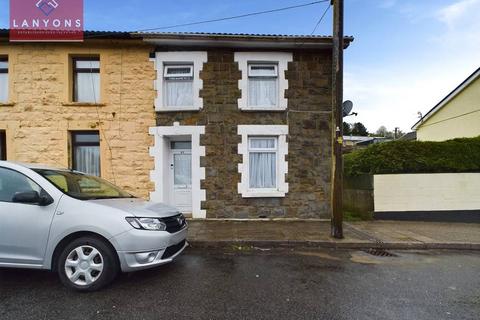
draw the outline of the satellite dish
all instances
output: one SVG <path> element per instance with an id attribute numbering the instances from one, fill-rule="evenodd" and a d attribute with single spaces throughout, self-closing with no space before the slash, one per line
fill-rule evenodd
<path id="1" fill-rule="evenodd" d="M 343 104 L 342 106 L 343 110 L 343 117 L 344 117 L 348 116 L 351 112 L 353 108 L 353 102 L 349 100 L 346 100 Z"/>

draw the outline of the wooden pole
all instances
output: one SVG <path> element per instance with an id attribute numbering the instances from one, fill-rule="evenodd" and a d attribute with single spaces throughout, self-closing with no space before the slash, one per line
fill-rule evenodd
<path id="1" fill-rule="evenodd" d="M 332 170 L 333 180 L 332 187 L 333 191 L 332 208 L 331 231 L 332 237 L 340 239 L 343 238 L 343 158 L 342 154 L 343 138 L 343 112 L 342 108 L 343 100 L 343 55 L 344 41 L 343 26 L 344 4 L 344 0 L 332 0 L 333 10 L 333 71 L 332 88 L 332 98 L 333 130 L 332 134 L 333 138 L 333 166 Z"/>

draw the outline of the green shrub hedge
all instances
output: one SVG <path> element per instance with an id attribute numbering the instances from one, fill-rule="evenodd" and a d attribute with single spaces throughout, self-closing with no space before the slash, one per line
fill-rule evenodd
<path id="1" fill-rule="evenodd" d="M 455 139 L 442 142 L 398 141 L 371 145 L 365 149 L 359 150 L 344 156 L 345 162 L 345 176 L 357 176 L 363 174 L 388 174 L 411 173 L 443 173 L 466 172 L 480 172 L 480 136 L 475 138 L 469 138 Z"/>

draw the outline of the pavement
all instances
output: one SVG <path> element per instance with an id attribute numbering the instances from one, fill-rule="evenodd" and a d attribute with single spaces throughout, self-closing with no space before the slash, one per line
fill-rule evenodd
<path id="1" fill-rule="evenodd" d="M 377 257 L 361 251 L 317 248 L 277 248 L 269 250 L 207 249 L 188 248 L 174 263 L 149 270 L 121 275 L 112 285 L 101 291 L 84 294 L 70 291 L 63 287 L 55 274 L 45 271 L 0 269 L 0 320 L 34 319 L 200 319 L 275 319 L 384 320 L 421 320 L 478 319 L 480 312 L 480 278 L 478 272 L 480 257 L 477 252 L 432 250 L 410 251 L 390 251 L 396 255 L 392 257 Z"/>
<path id="2" fill-rule="evenodd" d="M 270 247 L 277 246 L 284 247 L 304 245 L 329 248 L 365 249 L 370 248 L 401 249 L 444 249 L 467 250 L 480 250 L 480 224 L 472 223 L 411 222 L 407 221 L 372 221 L 344 223 L 344 239 L 333 239 L 330 235 L 330 221 L 282 220 L 259 220 L 251 221 L 213 220 L 189 220 L 189 243 L 195 247 L 217 247 L 237 245 L 263 246 Z"/>

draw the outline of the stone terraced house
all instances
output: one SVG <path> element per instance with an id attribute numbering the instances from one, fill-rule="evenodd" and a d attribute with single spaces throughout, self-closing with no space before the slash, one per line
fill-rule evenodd
<path id="1" fill-rule="evenodd" d="M 152 33 L 86 32 L 84 43 L 8 43 L 8 30 L 0 30 L 0 159 L 47 164 L 66 167 L 101 176 L 135 195 L 171 204 L 195 218 L 328 218 L 331 213 L 332 113 L 332 37 L 190 33 Z M 349 45 L 353 38 L 345 38 L 345 46 Z"/>

